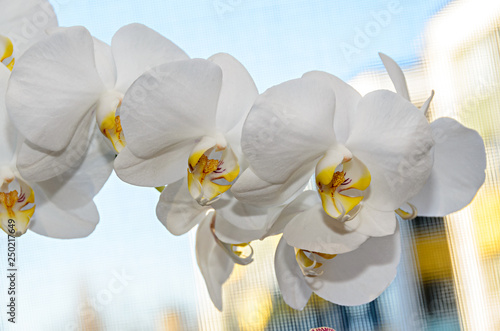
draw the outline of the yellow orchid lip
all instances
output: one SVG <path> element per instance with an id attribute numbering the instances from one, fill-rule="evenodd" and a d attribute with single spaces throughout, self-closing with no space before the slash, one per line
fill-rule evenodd
<path id="1" fill-rule="evenodd" d="M 15 63 L 15 58 L 11 56 L 13 55 L 14 47 L 12 41 L 8 38 L 4 36 L 0 35 L 0 62 L 6 66 L 11 72 L 13 68 Z"/>
<path id="2" fill-rule="evenodd" d="M 319 262 L 321 259 L 324 263 L 324 260 L 330 260 L 336 257 L 336 254 L 328 254 L 306 250 L 300 249 L 294 247 L 295 251 L 295 257 L 298 264 L 304 276 L 309 277 L 317 277 L 323 275 L 323 270 L 321 270 L 323 263 Z"/>
<path id="3" fill-rule="evenodd" d="M 188 162 L 187 176 L 188 182 L 188 188 L 191 195 L 199 204 L 204 206 L 212 204 L 219 199 L 222 194 L 231 188 L 232 184 L 239 174 L 240 170 L 237 157 L 225 141 L 221 142 L 217 142 L 214 138 L 208 137 L 204 137 L 197 145 L 189 157 Z"/>
<path id="4" fill-rule="evenodd" d="M 97 106 L 96 117 L 101 132 L 111 143 L 117 154 L 121 152 L 126 145 L 125 138 L 122 127 L 119 112 L 123 98 L 121 93 L 114 91 L 106 91 L 100 98 Z"/>
<path id="5" fill-rule="evenodd" d="M 215 226 L 216 216 L 214 212 L 210 225 L 210 229 L 214 238 L 217 243 L 233 261 L 235 263 L 241 265 L 247 265 L 253 262 L 253 257 L 254 251 L 250 243 L 230 244 L 222 242 L 217 236 L 215 230 Z"/>
<path id="6" fill-rule="evenodd" d="M 361 202 L 366 194 L 371 181 L 371 174 L 365 165 L 358 159 L 351 155 L 341 158 L 335 153 L 328 153 L 319 161 L 316 170 L 316 183 L 322 202 L 323 207 L 326 213 L 333 218 L 342 222 L 352 220 L 360 210 L 362 206 Z M 341 160 L 339 164 L 329 163 L 334 160 Z"/>
<path id="7" fill-rule="evenodd" d="M 3 178 L 0 193 L 0 227 L 8 234 L 12 236 L 18 237 L 24 234 L 27 230 L 35 210 L 35 197 L 33 189 L 25 182 L 21 179 L 15 177 Z"/>

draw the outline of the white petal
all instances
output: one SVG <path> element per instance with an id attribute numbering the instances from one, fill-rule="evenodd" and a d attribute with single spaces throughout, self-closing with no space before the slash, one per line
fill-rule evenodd
<path id="1" fill-rule="evenodd" d="M 480 135 L 475 131 L 465 127 L 453 119 L 449 118 L 441 118 L 431 123 L 434 139 L 436 143 L 434 147 L 434 163 L 431 175 L 422 189 L 410 202 L 416 206 L 420 216 L 430 216 L 441 217 L 461 209 L 470 203 L 485 180 L 486 157 L 484 143 Z"/>
<path id="2" fill-rule="evenodd" d="M 202 221 L 213 208 L 200 206 L 191 196 L 188 190 L 186 177 L 176 182 L 168 185 L 161 194 L 156 209 L 157 216 L 161 223 L 174 235 L 181 235 L 187 232 L 193 227 Z"/>
<path id="3" fill-rule="evenodd" d="M 404 74 L 402 70 L 396 62 L 392 58 L 382 53 L 378 53 L 391 79 L 398 94 L 404 98 L 409 101 L 411 100 L 409 94 L 406 80 Z"/>
<path id="4" fill-rule="evenodd" d="M 210 224 L 212 218 L 210 214 L 199 226 L 196 237 L 196 256 L 198 265 L 206 283 L 208 291 L 212 301 L 218 310 L 222 311 L 222 286 L 229 277 L 235 264 L 222 248 L 217 243 L 214 238 L 210 228 Z"/>
<path id="5" fill-rule="evenodd" d="M 396 275 L 398 265 L 400 260 L 401 248 L 399 229 L 394 234 L 389 236 L 368 239 L 361 247 L 351 252 L 344 254 L 340 254 L 323 264 L 322 270 L 325 272 L 320 276 L 313 278 L 306 277 L 306 281 L 315 293 L 324 299 L 337 304 L 348 306 L 352 306 L 364 304 L 374 300 L 389 286 Z"/>
<path id="6" fill-rule="evenodd" d="M 41 148 L 28 141 L 23 142 L 17 156 L 17 168 L 21 174 L 26 180 L 35 182 L 44 181 L 60 175 L 73 168 L 77 168 L 83 161 L 83 158 L 87 151 L 91 139 L 94 139 L 89 134 L 89 130 L 95 127 L 95 117 L 89 112 L 81 121 L 76 129 L 68 146 L 61 151 L 55 152 Z"/>
<path id="7" fill-rule="evenodd" d="M 326 214 L 323 209 L 318 197 L 318 203 L 306 210 L 295 215 L 284 228 L 283 235 L 288 244 L 295 247 L 307 250 L 329 254 L 339 254 L 348 252 L 356 249 L 364 242 L 368 239 L 368 237 L 355 231 L 352 231 L 345 227 L 344 224 L 337 221 Z"/>
<path id="8" fill-rule="evenodd" d="M 111 46 L 98 39 L 94 37 L 93 39 L 94 43 L 94 47 L 96 67 L 98 73 L 104 85 L 107 90 L 111 90 L 115 87 L 117 76 L 116 67 L 112 52 Z"/>
<path id="9" fill-rule="evenodd" d="M 0 5 L 2 9 L 0 13 L 0 33 L 10 38 L 14 44 L 14 56 L 18 58 L 21 54 L 35 43 L 47 36 L 46 30 L 57 26 L 57 19 L 52 6 L 49 1 L 43 0 L 24 0 L 22 1 L 2 1 Z"/>
<path id="10" fill-rule="evenodd" d="M 78 167 L 72 168 L 68 171 L 58 176 L 42 182 L 36 182 L 39 189 L 43 190 L 46 197 L 53 203 L 61 207 L 65 206 L 72 208 L 81 207 L 89 203 L 105 184 L 113 169 L 113 163 L 115 156 L 106 146 L 102 136 L 98 135 L 92 140 L 87 152 Z"/>
<path id="11" fill-rule="evenodd" d="M 432 89 L 430 97 L 428 98 L 420 108 L 423 113 L 426 114 L 429 108 L 431 102 L 433 98 L 435 93 Z"/>
<path id="12" fill-rule="evenodd" d="M 42 235 L 49 237 L 66 239 L 77 238 L 82 238 L 91 234 L 94 230 L 99 221 L 99 215 L 96 207 L 93 201 L 89 201 L 85 206 L 72 208 L 71 207 L 65 208 L 58 206 L 48 199 L 35 185 L 33 188 L 35 192 L 35 201 L 36 205 L 35 212 L 30 224 L 30 230 Z"/>
<path id="13" fill-rule="evenodd" d="M 314 171 L 314 165 L 317 160 L 313 160 L 297 170 L 282 184 L 273 184 L 261 179 L 249 168 L 242 173 L 234 185 L 232 186 L 231 191 L 238 200 L 259 206 L 265 207 L 278 205 L 284 203 L 290 199 L 296 194 L 304 189 L 312 175 Z"/>
<path id="14" fill-rule="evenodd" d="M 158 65 L 169 62 L 188 59 L 188 57 L 182 49 L 155 31 L 141 24 L 133 23 L 120 28 L 113 37 L 111 45 L 116 65 L 118 75 L 116 89 L 124 94 L 128 88 L 136 79 L 146 71 Z"/>
<path id="15" fill-rule="evenodd" d="M 395 211 L 380 211 L 375 209 L 365 203 L 360 211 L 354 219 L 345 223 L 346 227 L 355 231 L 371 237 L 380 237 L 394 234 L 397 226 L 397 221 Z"/>
<path id="16" fill-rule="evenodd" d="M 0 64 L 0 163 L 10 163 L 14 155 L 16 149 L 17 137 L 17 131 L 12 124 L 8 115 L 7 111 L 5 107 L 5 93 L 7 89 L 7 85 L 10 75 L 10 71 L 4 66 Z"/>
<path id="17" fill-rule="evenodd" d="M 239 122 L 246 117 L 258 95 L 258 91 L 252 78 L 246 69 L 240 62 L 230 55 L 225 53 L 219 53 L 212 56 L 208 59 L 218 65 L 222 70 L 222 85 L 217 110 L 217 116 L 216 120 L 218 130 L 225 133 L 230 131 Z"/>
<path id="18" fill-rule="evenodd" d="M 335 134 L 338 141 L 344 144 L 347 139 L 349 131 L 349 122 L 348 113 L 355 111 L 358 103 L 362 97 L 354 88 L 337 77 L 325 72 L 315 71 L 305 73 L 303 77 L 307 77 L 317 79 L 325 79 L 327 82 L 335 92 L 336 103 L 335 107 L 334 124 Z"/>
<path id="19" fill-rule="evenodd" d="M 237 226 L 230 222 L 221 214 L 219 209 L 216 210 L 217 216 L 215 224 L 215 232 L 217 236 L 222 242 L 230 244 L 248 243 L 255 240 L 261 239 L 266 232 L 265 227 L 252 229 L 244 229 Z"/>
<path id="20" fill-rule="evenodd" d="M 196 59 L 163 64 L 157 67 L 138 78 L 125 95 L 121 108 L 121 121 L 129 149 L 138 157 L 148 158 L 167 148 L 171 148 L 188 140 L 208 135 L 213 135 L 215 131 L 215 119 L 218 99 L 222 80 L 222 73 L 220 67 L 206 60 Z"/>
<path id="21" fill-rule="evenodd" d="M 305 212 L 319 203 L 317 191 L 307 190 L 301 194 L 290 203 L 283 208 L 280 212 L 270 214 L 268 225 L 268 231 L 265 236 L 270 236 L 282 233 L 284 229 L 293 218 L 299 214 Z"/>
<path id="22" fill-rule="evenodd" d="M 220 199 L 211 205 L 217 212 L 217 218 L 222 217 L 235 226 L 243 230 L 260 230 L 264 229 L 267 223 L 267 209 L 250 205 L 237 200 L 229 190 L 221 195 Z"/>
<path id="23" fill-rule="evenodd" d="M 288 245 L 282 237 L 276 249 L 275 258 L 275 270 L 279 288 L 285 302 L 294 309 L 301 310 L 304 308 L 312 293 L 311 289 L 307 284 L 296 260 L 295 255 L 294 248 Z"/>
<path id="24" fill-rule="evenodd" d="M 189 155 L 195 145 L 194 142 L 181 145 L 174 146 L 172 150 L 168 150 L 148 159 L 144 159 L 137 157 L 131 152 L 127 146 L 122 150 L 115 160 L 114 168 L 119 178 L 128 183 L 139 186 L 154 187 L 162 186 L 176 181 L 187 175 L 188 163 Z"/>
<path id="25" fill-rule="evenodd" d="M 6 101 L 9 114 L 16 128 L 32 143 L 44 149 L 55 151 L 59 151 L 66 147 L 70 142 L 81 121 L 92 109 L 104 87 L 95 67 L 93 40 L 88 31 L 82 27 L 73 27 L 55 33 L 31 48 L 17 61 L 15 69 L 11 76 Z"/>
<path id="26" fill-rule="evenodd" d="M 433 145 L 432 133 L 427 120 L 422 112 L 400 96 L 389 91 L 381 90 L 367 94 L 360 102 L 356 111 L 350 114 L 351 126 L 351 132 L 346 145 L 352 153 L 366 165 L 371 174 L 370 192 L 371 191 L 369 204 L 379 210 L 387 211 L 396 209 L 418 193 L 423 186 L 430 173 L 432 165 L 432 157 L 430 150 Z"/>
<path id="27" fill-rule="evenodd" d="M 333 129 L 333 119 L 335 107 L 335 95 L 332 89 L 322 80 L 302 78 L 280 84 L 269 89 L 258 97 L 244 124 L 242 139 L 242 148 L 257 176 L 266 181 L 275 184 L 283 183 L 302 165 L 315 159 L 328 149 L 336 141 Z"/>

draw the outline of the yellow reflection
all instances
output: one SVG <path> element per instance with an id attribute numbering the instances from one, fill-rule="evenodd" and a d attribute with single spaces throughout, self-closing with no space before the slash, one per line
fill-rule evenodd
<path id="1" fill-rule="evenodd" d="M 268 289 L 256 289 L 243 294 L 245 299 L 237 311 L 239 329 L 243 331 L 260 330 L 264 329 L 268 322 L 272 312 L 272 302 L 270 292 Z"/>
<path id="2" fill-rule="evenodd" d="M 161 330 L 168 331 L 176 331 L 183 330 L 182 325 L 182 319 L 180 315 L 177 312 L 173 311 L 165 311 L 162 316 L 161 321 Z"/>
<path id="3" fill-rule="evenodd" d="M 423 281 L 435 280 L 452 277 L 452 267 L 449 249 L 446 235 L 443 228 L 443 231 L 439 231 L 431 232 L 426 235 L 418 235 L 415 239 L 415 254 L 417 255 L 416 260 L 420 269 L 421 275 Z"/>
<path id="4" fill-rule="evenodd" d="M 451 2 L 429 25 L 426 32 L 427 40 L 424 59 L 432 88 L 436 90 L 433 118 L 449 116 L 459 119 L 464 125 L 476 129 L 482 136 L 485 141 L 488 158 L 488 165 L 485 185 L 469 207 L 446 218 L 446 223 L 453 267 L 456 294 L 461 317 L 462 328 L 473 330 L 498 330 L 500 326 L 499 304 L 500 298 L 498 294 L 499 280 L 495 275 L 500 265 L 498 257 L 499 249 L 500 228 L 498 220 L 498 192 L 500 183 L 494 169 L 498 169 L 500 165 L 497 149 L 499 138 L 498 126 L 500 102 L 498 95 L 500 83 L 498 74 L 500 65 L 498 32 L 500 28 L 500 2 L 485 0 L 462 0 Z"/>
<path id="5" fill-rule="evenodd" d="M 498 256 L 500 253 L 500 197 L 497 191 L 491 188 L 488 188 L 479 193 L 473 206 L 473 214 L 476 221 L 474 224 L 476 240 L 480 250 L 481 255 L 485 258 Z"/>

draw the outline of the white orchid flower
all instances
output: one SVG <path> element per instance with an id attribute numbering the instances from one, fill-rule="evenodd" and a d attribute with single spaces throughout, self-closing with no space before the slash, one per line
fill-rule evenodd
<path id="1" fill-rule="evenodd" d="M 321 72 L 309 72 L 299 79 L 286 82 L 271 88 L 258 97 L 244 124 L 242 139 L 242 148 L 249 161 L 251 167 L 245 171 L 231 190 L 239 200 L 263 206 L 277 205 L 288 201 L 305 187 L 314 171 L 321 203 L 318 198 L 305 209 L 301 209 L 283 228 L 284 237 L 289 245 L 312 251 L 333 254 L 345 253 L 355 249 L 369 237 L 390 235 L 394 233 L 397 222 L 393 211 L 418 193 L 428 178 L 432 165 L 430 150 L 433 144 L 430 127 L 424 115 L 416 111 L 411 103 L 394 93 L 387 91 L 376 91 L 362 97 L 351 87 L 334 76 Z"/>
<path id="2" fill-rule="evenodd" d="M 252 249 L 246 238 L 260 238 L 264 233 L 259 231 L 266 222 L 266 210 L 245 205 L 235 199 L 229 189 L 241 170 L 246 168 L 240 145 L 241 130 L 244 120 L 258 93 L 252 78 L 243 66 L 230 55 L 220 53 L 206 60 L 196 59 L 163 64 L 142 75 L 128 90 L 122 104 L 122 125 L 127 134 L 127 145 L 116 159 L 115 169 L 119 177 L 125 181 L 136 185 L 156 187 L 168 184 L 161 194 L 157 207 L 157 217 L 173 235 L 182 235 L 199 224 L 196 241 L 197 261 L 206 282 L 211 299 L 218 309 L 222 311 L 222 297 L 221 286 L 227 280 L 235 263 L 246 265 L 252 261 Z"/>
<path id="3" fill-rule="evenodd" d="M 119 108 L 124 94 L 133 81 L 149 68 L 162 63 L 189 58 L 186 54 L 174 44 L 156 32 L 140 24 L 131 24 L 121 28 L 113 37 L 111 47 L 96 39 L 83 27 L 61 28 L 54 30 L 49 37 L 31 47 L 17 62 L 10 81 L 7 96 L 7 108 L 14 124 L 27 140 L 19 154 L 18 167 L 23 176 L 32 180 L 44 180 L 59 174 L 76 165 L 77 161 L 86 150 L 89 140 L 89 134 L 96 121 L 101 131 L 109 140 L 117 153 L 124 147 L 125 141 L 120 122 Z M 54 168 L 47 165 L 59 164 Z"/>
<path id="4" fill-rule="evenodd" d="M 279 287 L 285 302 L 294 309 L 302 310 L 313 292 L 327 301 L 344 306 L 352 306 L 364 304 L 374 300 L 389 286 L 395 277 L 400 259 L 401 247 L 399 228 L 398 226 L 394 234 L 383 237 L 371 237 L 356 250 L 343 254 L 333 255 L 299 249 L 289 246 L 282 237 L 275 252 L 275 270 Z"/>
<path id="5" fill-rule="evenodd" d="M 470 203 L 485 180 L 486 156 L 484 143 L 479 133 L 472 129 L 467 128 L 457 121 L 451 118 L 440 118 L 430 123 L 435 144 L 432 150 L 434 161 L 431 174 L 424 186 L 417 195 L 408 201 L 409 205 L 413 207 L 413 213 L 404 212 L 405 205 L 399 211 L 400 215 L 407 218 L 416 217 L 417 213 L 421 216 L 443 217 L 464 208 Z M 402 70 L 393 59 L 384 54 L 379 54 L 398 94 L 410 101 L 406 80 Z M 433 90 L 431 95 L 421 108 L 420 112 L 427 113 L 434 94 Z"/>
<path id="6" fill-rule="evenodd" d="M 104 184 L 111 173 L 114 155 L 106 152 L 101 143 L 97 139 L 92 143 L 78 168 L 67 171 L 60 176 L 37 182 L 28 181 L 22 177 L 16 167 L 16 146 L 21 145 L 22 139 L 11 124 L 6 110 L 4 97 L 10 72 L 6 67 L 0 66 L 0 181 L 0 226 L 5 232 L 14 236 L 19 236 L 23 234 L 29 229 L 37 233 L 54 238 L 74 238 L 85 237 L 93 231 L 99 220 L 99 216 L 96 206 L 92 200 Z"/>
<path id="7" fill-rule="evenodd" d="M 57 19 L 52 6 L 47 0 L 24 0 L 20 1 L 4 0 L 0 0 L 0 62 L 12 71 L 16 58 L 32 45 L 47 36 L 46 30 L 58 26 Z"/>
<path id="8" fill-rule="evenodd" d="M 213 56 L 207 60 L 197 59 L 173 62 L 161 65 L 148 72 L 135 81 L 125 96 L 122 105 L 122 125 L 127 134 L 127 146 L 117 157 L 115 167 L 118 176 L 125 181 L 135 185 L 156 187 L 176 182 L 187 175 L 189 190 L 192 197 L 202 205 L 212 204 L 225 192 L 229 189 L 243 166 L 240 146 L 241 126 L 258 92 L 252 79 L 244 67 L 230 55 L 221 53 Z"/>

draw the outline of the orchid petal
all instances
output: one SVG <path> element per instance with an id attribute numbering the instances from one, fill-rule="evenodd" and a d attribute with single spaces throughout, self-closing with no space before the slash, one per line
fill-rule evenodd
<path id="1" fill-rule="evenodd" d="M 265 227 L 252 229 L 244 229 L 237 226 L 233 219 L 231 222 L 227 219 L 221 214 L 221 209 L 216 209 L 217 216 L 215 224 L 215 232 L 219 240 L 225 243 L 229 244 L 233 244 L 248 243 L 255 240 L 263 238 L 261 237 L 266 233 Z"/>
<path id="2" fill-rule="evenodd" d="M 177 182 L 167 185 L 160 196 L 156 211 L 157 216 L 161 223 L 167 228 L 169 232 L 175 235 L 181 235 L 187 232 L 193 227 L 201 222 L 213 208 L 200 206 L 191 196 L 187 188 L 187 181 L 185 177 Z"/>
<path id="3" fill-rule="evenodd" d="M 81 122 L 92 109 L 104 87 L 95 67 L 93 40 L 88 31 L 82 27 L 74 27 L 57 32 L 30 48 L 16 63 L 16 70 L 12 73 L 7 94 L 6 102 L 10 117 L 18 130 L 32 143 L 44 149 L 57 152 L 67 147 Z"/>
<path id="4" fill-rule="evenodd" d="M 420 108 L 423 113 L 426 114 L 429 108 L 431 102 L 433 98 L 435 93 L 432 89 L 430 97 L 428 98 Z"/>
<path id="5" fill-rule="evenodd" d="M 282 184 L 298 169 L 304 164 L 317 158 L 336 142 L 333 130 L 333 119 L 335 107 L 335 95 L 331 88 L 321 80 L 305 78 L 300 78 L 272 87 L 258 97 L 244 124 L 242 138 L 242 148 L 257 176 L 266 181 L 273 184 Z"/>
<path id="6" fill-rule="evenodd" d="M 404 74 L 402 70 L 396 62 L 392 58 L 382 53 L 378 53 L 391 79 L 398 94 L 404 98 L 409 101 L 411 100 L 409 94 L 406 80 Z"/>
<path id="7" fill-rule="evenodd" d="M 1 6 L 2 10 L 0 13 L 0 31 L 12 40 L 14 44 L 15 57 L 18 57 L 34 44 L 45 37 L 47 29 L 58 26 L 57 19 L 54 10 L 49 1 L 43 0 L 26 0 L 22 1 L 2 1 Z"/>
<path id="8" fill-rule="evenodd" d="M 284 229 L 293 218 L 299 214 L 304 212 L 310 209 L 319 203 L 318 198 L 317 192 L 311 190 L 307 190 L 294 199 L 294 200 L 283 208 L 280 212 L 272 213 L 269 217 L 266 236 L 270 236 L 275 235 L 282 233 Z"/>
<path id="9" fill-rule="evenodd" d="M 44 181 L 64 173 L 70 169 L 78 167 L 87 151 L 90 141 L 93 137 L 89 134 L 89 130 L 94 129 L 91 126 L 94 121 L 94 117 L 92 113 L 88 113 L 81 121 L 76 129 L 68 146 L 61 151 L 55 152 L 41 148 L 28 141 L 24 141 L 19 150 L 17 157 L 17 168 L 23 177 L 27 180 L 35 182 Z"/>
<path id="10" fill-rule="evenodd" d="M 98 39 L 94 37 L 93 40 L 94 44 L 94 48 L 96 68 L 102 81 L 104 85 L 107 90 L 112 90 L 116 84 L 117 74 L 116 66 L 114 60 L 111 46 Z"/>
<path id="11" fill-rule="evenodd" d="M 72 168 L 68 171 L 58 176 L 42 182 L 37 183 L 38 188 L 44 191 L 44 195 L 54 204 L 62 208 L 72 208 L 81 207 L 90 202 L 93 198 L 102 188 L 110 176 L 113 169 L 113 163 L 115 156 L 106 146 L 101 136 L 97 136 L 91 142 L 87 152 L 78 167 Z"/>
<path id="12" fill-rule="evenodd" d="M 61 151 L 55 152 L 41 148 L 28 141 L 24 141 L 19 150 L 17 157 L 17 168 L 22 176 L 27 180 L 35 182 L 44 181 L 64 173 L 70 169 L 78 167 L 87 151 L 91 139 L 93 139 L 89 132 L 91 125 L 95 121 L 92 113 L 88 113 L 81 121 L 75 131 L 68 146 Z"/>
<path id="13" fill-rule="evenodd" d="M 282 237 L 276 249 L 275 258 L 275 268 L 276 276 L 281 293 L 285 302 L 294 309 L 301 310 L 305 307 L 312 293 L 311 289 L 307 284 L 300 268 L 296 260 L 293 247 L 289 246 Z"/>
<path id="14" fill-rule="evenodd" d="M 236 126 L 236 124 L 246 117 L 252 106 L 254 101 L 258 95 L 258 91 L 252 78 L 246 69 L 240 62 L 230 55 L 225 53 L 219 53 L 210 57 L 208 60 L 218 65 L 222 70 L 222 85 L 217 110 L 216 121 L 217 129 L 221 132 L 226 133 Z"/>
<path id="15" fill-rule="evenodd" d="M 356 249 L 369 238 L 365 235 L 349 229 L 342 223 L 332 218 L 325 213 L 321 205 L 317 203 L 310 208 L 294 216 L 284 228 L 283 233 L 285 239 L 289 245 L 307 250 L 329 254 L 339 254 L 348 252 Z"/>
<path id="16" fill-rule="evenodd" d="M 212 301 L 218 310 L 222 311 L 223 304 L 222 301 L 222 286 L 229 277 L 234 267 L 234 263 L 224 250 L 218 244 L 215 240 L 210 226 L 212 219 L 212 215 L 208 215 L 200 224 L 196 236 L 196 256 L 198 265 L 206 283 L 208 292 Z"/>
<path id="17" fill-rule="evenodd" d="M 118 75 L 117 79 L 116 90 L 125 93 L 132 83 L 141 75 L 148 70 L 161 64 L 175 61 L 184 60 L 189 58 L 184 51 L 172 42 L 157 32 L 141 24 L 133 23 L 120 28 L 113 37 L 111 45 L 116 65 Z"/>
<path id="18" fill-rule="evenodd" d="M 11 123 L 5 106 L 5 92 L 7 89 L 7 85 L 10 75 L 10 71 L 4 66 L 0 65 L 0 163 L 10 163 L 14 155 L 16 148 L 17 136 L 17 132 Z"/>
<path id="19" fill-rule="evenodd" d="M 430 126 L 423 113 L 419 111 L 412 104 L 396 94 L 389 91 L 381 90 L 367 94 L 360 102 L 356 111 L 350 114 L 351 130 L 346 146 L 359 159 L 364 163 L 371 173 L 370 189 L 371 193 L 369 204 L 379 210 L 395 210 L 405 202 L 418 193 L 425 183 L 430 173 L 432 165 L 432 156 L 430 152 L 433 142 Z"/>
<path id="20" fill-rule="evenodd" d="M 337 304 L 348 306 L 352 306 L 364 304 L 374 300 L 389 286 L 396 275 L 401 253 L 401 243 L 399 229 L 393 235 L 377 238 L 370 238 L 356 250 L 345 254 L 340 254 L 324 263 L 322 267 L 323 273 L 319 276 L 314 278 L 306 277 L 306 281 L 311 289 L 318 295 L 324 299 Z"/>
<path id="21" fill-rule="evenodd" d="M 212 135 L 215 128 L 215 118 L 222 77 L 221 68 L 207 60 L 195 59 L 193 60 L 179 61 L 161 65 L 139 77 L 130 88 L 124 97 L 121 108 L 121 123 L 126 134 L 127 145 L 131 152 L 138 157 L 145 158 L 150 158 L 166 149 L 171 149 L 187 140 L 194 139 L 207 135 Z"/>
<path id="22" fill-rule="evenodd" d="M 46 197 L 43 191 L 34 186 L 36 201 L 36 209 L 35 214 L 30 224 L 30 230 L 48 237 L 65 239 L 80 238 L 86 237 L 92 233 L 99 221 L 99 215 L 96 207 L 93 201 L 90 201 L 81 207 L 71 208 L 72 207 L 65 208 L 57 205 Z"/>
<path id="23" fill-rule="evenodd" d="M 339 78 L 325 72 L 315 71 L 304 74 L 303 77 L 319 79 L 324 79 L 331 87 L 334 91 L 336 100 L 334 120 L 334 126 L 336 138 L 339 142 L 343 143 L 347 140 L 349 131 L 349 121 L 348 114 L 356 110 L 357 104 L 361 100 L 362 96 L 352 87 Z"/>
<path id="24" fill-rule="evenodd" d="M 249 168 L 242 173 L 236 182 L 230 189 L 237 199 L 243 202 L 252 204 L 263 207 L 275 206 L 284 203 L 292 198 L 298 193 L 304 189 L 312 175 L 314 171 L 314 165 L 316 160 L 308 162 L 298 169 L 282 184 L 273 184 L 261 179 Z"/>
<path id="25" fill-rule="evenodd" d="M 187 161 L 190 153 L 194 145 L 194 141 L 173 146 L 171 150 L 164 151 L 160 154 L 148 159 L 144 159 L 137 157 L 131 152 L 127 146 L 122 150 L 115 160 L 114 166 L 116 173 L 120 179 L 133 185 L 152 187 L 162 186 L 177 181 L 185 176 L 187 171 Z"/>
<path id="26" fill-rule="evenodd" d="M 392 211 L 379 211 L 366 204 L 364 204 L 358 214 L 350 221 L 344 223 L 347 228 L 370 237 L 380 237 L 394 234 L 396 230 L 397 224 L 396 214 Z"/>
<path id="27" fill-rule="evenodd" d="M 267 221 L 267 208 L 261 208 L 247 204 L 237 200 L 229 190 L 223 194 L 219 200 L 211 205 L 217 212 L 217 221 L 220 218 L 224 218 L 227 222 L 240 229 L 242 232 L 247 231 L 260 231 L 266 227 Z M 247 242 L 245 239 L 240 242 Z M 259 237 L 253 239 L 261 239 Z"/>
<path id="28" fill-rule="evenodd" d="M 486 156 L 484 143 L 480 135 L 474 130 L 465 127 L 455 120 L 450 118 L 440 118 L 431 123 L 434 139 L 436 143 L 434 147 L 434 163 L 431 174 L 424 186 L 417 196 L 409 201 L 417 207 L 419 216 L 436 216 L 443 217 L 450 213 L 460 210 L 470 203 L 485 180 Z"/>

